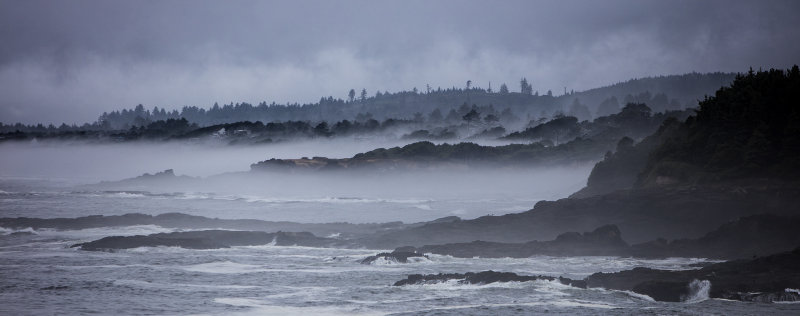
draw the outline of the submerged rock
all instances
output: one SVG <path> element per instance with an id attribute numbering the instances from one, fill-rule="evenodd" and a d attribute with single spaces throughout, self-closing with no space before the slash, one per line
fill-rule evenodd
<path id="1" fill-rule="evenodd" d="M 380 253 L 376 255 L 367 257 L 359 262 L 362 264 L 375 264 L 379 262 L 398 263 L 407 263 L 411 261 L 415 262 L 419 260 L 429 259 L 429 257 L 423 254 L 415 252 L 394 251 L 390 253 Z M 413 258 L 410 260 L 408 259 Z"/>

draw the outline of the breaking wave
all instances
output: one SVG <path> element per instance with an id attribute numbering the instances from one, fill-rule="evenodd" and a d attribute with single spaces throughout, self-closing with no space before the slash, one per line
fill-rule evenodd
<path id="1" fill-rule="evenodd" d="M 689 291 L 685 298 L 681 301 L 688 303 L 695 303 L 707 300 L 709 299 L 709 294 L 711 287 L 711 282 L 707 280 L 699 280 L 695 279 L 688 284 Z"/>

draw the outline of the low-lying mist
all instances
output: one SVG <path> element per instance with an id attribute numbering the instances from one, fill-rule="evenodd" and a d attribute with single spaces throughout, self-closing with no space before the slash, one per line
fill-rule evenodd
<path id="1" fill-rule="evenodd" d="M 210 142 L 193 143 L 187 142 L 141 142 L 118 144 L 95 144 L 83 142 L 10 142 L 0 143 L 0 152 L 3 158 L 0 162 L 0 177 L 30 178 L 68 181 L 72 183 L 91 183 L 101 181 L 111 181 L 172 169 L 178 174 L 199 177 L 204 177 L 229 172 L 248 171 L 253 163 L 272 158 L 282 159 L 321 156 L 331 158 L 345 158 L 380 147 L 386 148 L 405 145 L 415 141 L 389 138 L 372 139 L 336 138 L 332 139 L 290 141 L 260 145 L 232 145 Z M 510 142 L 490 141 L 472 141 L 487 145 L 502 145 Z"/>
<path id="2" fill-rule="evenodd" d="M 87 183 L 117 180 L 133 177 L 146 173 L 152 173 L 172 168 L 178 174 L 203 177 L 228 172 L 247 171 L 252 163 L 271 158 L 296 158 L 307 156 L 349 157 L 359 152 L 367 151 L 382 145 L 402 145 L 409 142 L 359 141 L 351 139 L 336 139 L 320 141 L 300 141 L 260 145 L 234 146 L 224 144 L 175 142 L 153 143 L 98 144 L 50 142 L 28 143 L 0 143 L 0 152 L 4 156 L 0 163 L 0 176 L 29 178 L 66 180 L 76 183 Z"/>
<path id="3" fill-rule="evenodd" d="M 419 222 L 453 215 L 468 219 L 490 214 L 498 215 L 529 210 L 538 200 L 552 200 L 566 197 L 585 185 L 592 163 L 559 166 L 501 167 L 461 167 L 430 170 L 356 171 L 351 170 L 298 172 L 249 172 L 250 164 L 270 158 L 291 158 L 321 156 L 340 158 L 381 147 L 401 146 L 409 142 L 397 142 L 342 139 L 338 140 L 282 143 L 259 146 L 238 146 L 178 143 L 93 145 L 83 144 L 1 144 L 0 149 L 5 158 L 0 163 L 0 175 L 6 179 L 22 178 L 61 182 L 59 191 L 67 196 L 37 196 L 54 201 L 34 210 L 10 200 L 1 208 L 7 216 L 30 216 L 32 211 L 47 218 L 71 215 L 110 215 L 136 212 L 154 214 L 177 212 L 220 218 L 247 218 L 304 222 L 385 222 L 390 221 Z M 138 181 L 117 181 L 173 168 L 177 177 L 156 177 Z M 4 185 L 1 189 L 8 191 L 34 190 Z"/>

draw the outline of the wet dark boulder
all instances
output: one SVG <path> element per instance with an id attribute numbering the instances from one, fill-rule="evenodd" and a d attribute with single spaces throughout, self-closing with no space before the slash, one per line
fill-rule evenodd
<path id="1" fill-rule="evenodd" d="M 420 253 L 412 252 L 395 251 L 390 253 L 380 253 L 376 255 L 367 257 L 360 261 L 361 264 L 374 264 L 380 261 L 391 263 L 409 263 L 409 261 L 416 261 L 416 260 L 429 259 L 426 255 Z M 411 260 L 409 258 L 414 258 Z"/>
<path id="2" fill-rule="evenodd" d="M 454 280 L 459 284 L 478 284 L 482 285 L 500 282 L 523 282 L 540 280 L 551 281 L 558 281 L 563 284 L 580 287 L 584 284 L 579 280 L 572 280 L 567 278 L 544 276 L 533 276 L 519 275 L 515 273 L 507 272 L 499 272 L 488 270 L 490 271 L 459 273 L 449 273 L 429 274 L 425 275 L 419 274 L 415 274 L 409 275 L 406 279 L 395 282 L 394 286 L 429 284 L 441 283 Z"/>

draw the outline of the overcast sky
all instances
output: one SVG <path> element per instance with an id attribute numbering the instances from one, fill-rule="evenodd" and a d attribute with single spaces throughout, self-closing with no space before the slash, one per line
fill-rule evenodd
<path id="1" fill-rule="evenodd" d="M 94 121 L 102 112 L 139 105 L 175 108 L 190 105 L 208 107 L 215 102 L 314 102 L 324 95 L 345 98 L 350 88 L 396 92 L 416 88 L 463 86 L 468 79 L 476 86 L 487 87 L 490 80 L 495 90 L 504 81 L 517 90 L 518 80 L 525 75 L 538 91 L 571 89 L 582 90 L 644 76 L 718 71 L 739 72 L 753 68 L 787 68 L 796 63 L 800 54 L 800 1 L 398 1 L 0 1 L 0 122 L 80 123 Z"/>

